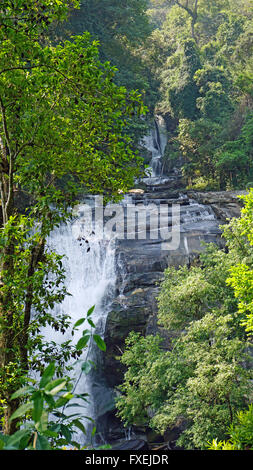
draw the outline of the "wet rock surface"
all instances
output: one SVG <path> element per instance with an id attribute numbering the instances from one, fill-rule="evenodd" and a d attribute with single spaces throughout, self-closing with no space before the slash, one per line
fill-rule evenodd
<path id="1" fill-rule="evenodd" d="M 131 195 L 131 204 L 143 204 L 144 208 L 151 204 L 158 208 L 163 204 L 167 204 L 169 214 L 173 203 L 180 207 L 180 242 L 177 249 L 167 250 L 164 244 L 167 240 L 160 236 L 156 239 L 147 238 L 139 240 L 138 236 L 142 236 L 141 232 L 137 233 L 135 239 L 118 240 L 118 248 L 117 246 L 119 272 L 118 287 L 119 294 L 113 303 L 111 310 L 107 318 L 105 336 L 107 347 L 104 364 L 106 377 L 111 387 L 119 384 L 122 380 L 123 369 L 117 358 L 123 351 L 125 339 L 131 330 L 144 334 L 153 332 L 157 307 L 156 298 L 158 294 L 159 284 L 163 277 L 164 270 L 169 266 L 177 267 L 184 264 L 190 264 L 196 255 L 204 249 L 202 242 L 220 243 L 221 231 L 219 227 L 220 223 L 211 207 L 200 203 L 192 199 L 188 195 L 177 192 L 170 192 L 164 190 L 160 192 L 137 194 Z M 171 219 L 169 215 L 167 220 L 162 219 L 161 224 L 167 224 L 168 233 L 171 229 Z"/>
<path id="2" fill-rule="evenodd" d="M 151 190 L 131 192 L 131 204 L 146 206 L 150 204 L 156 205 L 167 204 L 169 208 L 174 204 L 180 206 L 180 243 L 176 250 L 167 250 L 163 248 L 164 239 L 160 237 L 156 239 L 138 239 L 138 232 L 135 239 L 118 240 L 117 254 L 118 258 L 118 296 L 114 301 L 107 319 L 105 333 L 105 339 L 107 346 L 107 350 L 104 356 L 104 372 L 108 386 L 113 394 L 123 379 L 124 369 L 118 359 L 124 350 L 125 340 L 131 330 L 145 334 L 154 334 L 158 332 L 163 335 L 162 331 L 157 324 L 157 297 L 164 270 L 169 266 L 177 267 L 184 264 L 191 264 L 194 259 L 204 248 L 202 242 L 209 243 L 211 242 L 222 245 L 220 225 L 235 216 L 239 216 L 242 204 L 238 198 L 244 192 L 213 192 L 207 193 L 172 190 L 165 186 Z M 122 424 L 115 416 L 113 408 L 106 417 L 106 435 L 110 442 L 126 442 L 126 431 Z M 171 429 L 167 437 L 160 437 L 159 442 L 163 445 L 173 446 L 181 426 L 177 429 Z M 133 435 L 134 440 L 143 439 L 143 431 L 132 429 L 129 438 Z M 145 433 L 144 439 L 152 447 L 152 439 Z M 168 216 L 167 229 L 171 227 L 171 220 Z M 170 346 L 170 339 L 165 337 L 168 349 Z M 99 422 L 104 422 L 105 416 Z"/>
<path id="3" fill-rule="evenodd" d="M 169 266 L 191 265 L 199 254 L 204 249 L 203 242 L 224 245 L 220 226 L 225 224 L 230 218 L 240 216 L 242 203 L 238 197 L 246 192 L 240 191 L 203 192 L 185 190 L 182 168 L 183 158 L 172 162 L 164 157 L 168 139 L 169 123 L 166 118 L 156 116 L 153 128 L 143 141 L 147 153 L 149 166 L 149 175 L 140 182 L 139 187 L 129 191 L 123 202 L 125 218 L 123 227 L 121 222 L 121 232 L 125 236 L 117 241 L 117 256 L 118 278 L 117 282 L 118 294 L 113 303 L 107 318 L 105 330 L 105 340 L 107 348 L 104 358 L 104 375 L 113 400 L 114 395 L 118 393 L 117 387 L 123 380 L 124 368 L 118 359 L 124 350 L 126 338 L 131 331 L 139 332 L 144 335 L 159 333 L 164 339 L 163 347 L 170 350 L 173 334 L 166 332 L 157 324 L 157 300 L 159 285 L 163 278 L 164 270 Z M 124 445 L 128 441 L 130 446 L 139 441 L 146 442 L 149 448 L 175 448 L 175 442 L 185 426 L 184 421 L 166 432 L 164 436 L 158 436 L 145 426 L 126 429 L 117 417 L 112 405 L 111 409 L 99 418 L 102 440 L 104 435 L 108 443 Z M 128 211 L 128 204 L 138 212 L 133 218 L 129 228 Z M 171 244 L 174 238 L 171 232 L 176 226 L 179 231 L 178 243 Z M 145 219 L 145 227 L 138 222 Z M 159 229 L 156 233 L 156 215 Z M 178 215 L 178 219 L 174 218 L 174 210 Z"/>
<path id="4" fill-rule="evenodd" d="M 240 200 L 240 196 L 247 194 L 247 191 L 236 191 L 206 192 L 199 192 L 189 191 L 188 196 L 193 198 L 200 203 L 210 205 L 216 216 L 222 223 L 226 223 L 227 220 L 233 217 L 239 217 L 242 206 L 242 201 Z"/>

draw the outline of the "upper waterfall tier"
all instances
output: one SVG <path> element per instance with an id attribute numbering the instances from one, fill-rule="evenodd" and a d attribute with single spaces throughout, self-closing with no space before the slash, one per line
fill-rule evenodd
<path id="1" fill-rule="evenodd" d="M 142 141 L 142 145 L 151 155 L 150 167 L 147 170 L 147 177 L 142 180 L 148 184 L 156 184 L 161 182 L 163 174 L 163 158 L 168 139 L 167 133 L 166 124 L 163 117 L 159 115 L 156 115 L 154 121 L 154 125 L 151 129 L 148 135 L 144 137 Z"/>

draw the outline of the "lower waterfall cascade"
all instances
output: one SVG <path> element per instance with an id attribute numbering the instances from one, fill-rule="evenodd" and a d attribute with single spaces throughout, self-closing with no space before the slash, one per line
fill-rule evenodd
<path id="1" fill-rule="evenodd" d="M 107 312 L 115 293 L 116 276 L 115 253 L 115 240 L 102 240 L 100 235 L 89 234 L 86 230 L 88 226 L 83 223 L 83 213 L 73 221 L 63 225 L 53 231 L 48 240 L 48 247 L 59 254 L 64 255 L 63 266 L 66 271 L 66 278 L 65 285 L 69 294 L 62 303 L 55 307 L 55 313 L 64 313 L 70 315 L 72 327 L 78 319 L 85 317 L 89 309 L 95 305 L 92 315 L 92 320 L 96 327 L 96 333 L 103 337 Z M 81 412 L 90 418 L 95 419 L 94 400 L 90 400 L 92 396 L 91 390 L 92 386 L 90 375 L 80 374 L 80 364 L 76 364 L 72 373 L 74 382 L 77 381 L 75 391 L 77 393 L 86 393 L 90 395 L 86 407 L 81 402 L 82 407 L 71 408 L 71 413 Z M 71 339 L 75 345 L 81 336 L 81 331 L 76 330 L 74 336 L 69 333 L 62 334 L 47 327 L 42 332 L 48 340 L 52 340 L 58 344 Z M 97 346 L 91 342 L 87 350 L 82 355 L 81 360 L 95 360 Z M 81 433 L 75 438 L 81 444 L 85 443 Z M 84 419 L 85 426 L 90 429 L 92 427 L 90 420 Z M 89 325 L 84 325 L 82 329 L 86 328 L 90 329 Z"/>

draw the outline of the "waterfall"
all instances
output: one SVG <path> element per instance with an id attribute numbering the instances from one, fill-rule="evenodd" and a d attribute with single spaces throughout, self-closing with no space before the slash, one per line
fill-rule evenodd
<path id="1" fill-rule="evenodd" d="M 168 254 L 160 248 L 162 240 L 144 239 L 136 240 L 131 237 L 127 240 L 107 237 L 103 237 L 104 221 L 93 231 L 90 217 L 86 210 L 88 206 L 84 203 L 77 207 L 73 220 L 53 231 L 48 240 L 48 247 L 59 254 L 64 255 L 63 266 L 66 272 L 66 289 L 71 295 L 66 297 L 63 302 L 55 307 L 55 314 L 60 313 L 69 314 L 73 326 L 78 319 L 85 317 L 88 310 L 95 304 L 92 319 L 96 326 L 96 333 L 104 337 L 107 316 L 111 309 L 112 303 L 116 299 L 124 315 L 127 308 L 131 311 L 131 303 L 137 295 L 136 305 L 137 311 L 139 307 L 138 292 L 155 282 L 155 273 L 159 278 L 168 262 Z M 188 195 L 166 196 L 162 187 L 162 194 L 147 191 L 143 194 L 132 192 L 126 195 L 121 203 L 122 210 L 127 207 L 140 204 L 156 206 L 167 201 L 169 205 L 173 202 L 181 204 L 180 228 L 182 239 L 182 246 L 174 253 L 170 252 L 170 259 L 178 257 L 187 261 L 192 254 L 200 250 L 200 241 L 217 233 L 218 222 L 211 208 L 189 199 Z M 100 360 L 103 353 L 90 343 L 89 348 L 83 353 L 82 360 L 90 360 L 98 366 L 96 371 L 92 371 L 87 375 L 81 374 L 80 363 L 74 364 L 73 378 L 77 380 L 76 393 L 89 394 L 89 401 L 84 408 L 70 408 L 71 413 L 82 411 L 86 428 L 90 431 L 90 421 L 84 417 L 92 418 L 99 423 L 99 418 L 106 420 L 105 414 L 113 409 L 113 390 L 106 382 L 101 374 Z M 159 184 L 169 179 L 162 177 L 162 160 L 167 142 L 166 127 L 163 118 L 156 116 L 154 128 L 143 140 L 144 145 L 152 154 L 151 165 L 152 177 L 146 178 L 148 187 L 157 186 L 159 192 Z M 85 329 L 91 327 L 83 325 L 72 338 L 71 329 L 63 335 L 46 326 L 42 331 L 47 341 L 51 340 L 58 344 L 71 340 L 76 344 Z M 75 439 L 82 445 L 89 444 L 89 432 L 87 438 L 80 432 Z M 123 211 L 123 221 L 114 220 L 121 232 L 125 235 L 124 226 L 126 212 Z M 168 228 L 168 216 L 164 220 L 160 217 L 161 227 Z M 128 295 L 131 283 L 141 288 Z M 101 437 L 102 441 L 107 439 L 106 421 Z M 131 440 L 133 436 L 131 428 L 124 438 Z M 103 211 L 106 218 L 113 214 L 113 210 Z M 133 220 L 127 221 L 135 224 L 135 215 Z M 96 208 L 96 202 L 91 209 Z M 128 285 L 132 273 L 133 277 Z"/>
<path id="2" fill-rule="evenodd" d="M 52 232 L 48 240 L 48 247 L 59 254 L 64 255 L 63 264 L 66 271 L 66 279 L 65 283 L 67 290 L 71 295 L 66 297 L 63 302 L 55 307 L 55 313 L 64 313 L 70 315 L 72 327 L 78 319 L 85 317 L 88 309 L 95 305 L 95 309 L 91 317 L 96 326 L 96 333 L 103 337 L 106 318 L 111 301 L 114 297 L 116 280 L 115 253 L 115 240 L 103 240 L 99 233 L 89 233 L 90 227 L 85 222 L 82 212 L 79 207 L 79 212 L 75 220 L 59 227 Z M 76 364 L 72 373 L 74 379 L 79 379 L 75 391 L 77 393 L 89 393 L 89 401 L 84 409 L 77 407 L 70 408 L 71 413 L 80 412 L 85 416 L 95 418 L 95 409 L 96 405 L 94 396 L 90 395 L 92 388 L 91 374 L 85 375 L 80 373 L 80 363 Z M 76 331 L 74 336 L 71 335 L 71 329 L 63 335 L 47 327 L 42 331 L 47 341 L 52 340 L 59 344 L 71 339 L 75 345 L 81 336 L 83 330 L 91 327 L 83 324 L 80 331 Z M 97 346 L 92 343 L 80 359 L 87 360 L 93 360 L 97 352 L 93 353 L 93 348 L 98 350 Z M 74 439 L 83 445 L 85 437 L 80 434 Z M 88 426 L 90 421 L 84 420 L 84 425 Z"/>
<path id="3" fill-rule="evenodd" d="M 142 143 L 143 147 L 147 149 L 151 153 L 151 157 L 150 168 L 147 169 L 150 174 L 150 178 L 144 178 L 144 181 L 153 184 L 161 180 L 162 176 L 163 160 L 164 153 L 167 143 L 167 131 L 165 122 L 162 116 L 156 114 L 154 121 L 154 126 L 151 130 L 148 135 L 143 138 Z"/>

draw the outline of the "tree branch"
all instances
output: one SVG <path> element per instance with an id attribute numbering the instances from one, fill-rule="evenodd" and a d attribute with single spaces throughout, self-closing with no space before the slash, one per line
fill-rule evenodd
<path id="1" fill-rule="evenodd" d="M 5 194 L 4 201 L 2 201 L 2 206 L 4 203 L 4 218 L 6 223 L 6 217 L 8 220 L 8 214 L 10 206 L 12 201 L 13 191 L 13 157 L 11 149 L 10 141 L 5 112 L 5 107 L 3 103 L 1 96 L 0 98 L 0 106 L 2 117 L 3 128 L 5 140 L 2 144 L 3 152 L 3 163 L 6 167 L 6 174 L 8 172 L 8 189 L 4 188 L 5 184 L 6 184 L 4 180 L 3 169 L 2 170 L 2 179 L 1 181 L 2 185 L 2 189 Z M 7 149 L 4 151 L 5 147 Z"/>
<path id="2" fill-rule="evenodd" d="M 175 0 L 175 2 L 178 6 L 186 11 L 191 17 L 191 25 L 192 33 L 192 37 L 197 43 L 197 39 L 195 33 L 195 25 L 197 20 L 198 14 L 198 0 L 195 0 L 193 9 L 189 8 L 189 2 L 190 1 L 186 0 L 186 3 L 184 4 L 177 0 Z"/>
<path id="3" fill-rule="evenodd" d="M 198 5 L 198 0 L 195 0 L 194 10 L 194 14 L 197 15 Z"/>
<path id="4" fill-rule="evenodd" d="M 185 5 L 180 2 L 181 1 L 175 0 L 175 2 L 178 6 L 186 11 L 187 11 L 190 16 L 193 16 L 193 12 L 189 7 L 188 5 L 188 1 L 187 0 Z"/>
<path id="5" fill-rule="evenodd" d="M 3 123 L 3 129 L 6 142 L 8 149 L 9 155 L 11 152 L 10 143 L 8 130 L 7 128 L 7 124 L 5 112 L 5 107 L 3 103 L 1 96 L 0 99 L 0 105 L 2 117 Z"/>
<path id="6" fill-rule="evenodd" d="M 30 262 L 27 275 L 28 279 L 28 284 L 25 297 L 24 317 L 23 324 L 23 333 L 20 339 L 20 349 L 23 365 L 26 371 L 28 367 L 28 350 L 27 352 L 28 334 L 29 336 L 28 329 L 30 324 L 31 312 L 33 301 L 34 290 L 33 285 L 33 277 L 36 270 L 40 261 L 41 261 L 44 254 L 45 244 L 45 239 L 42 237 L 37 244 L 32 248 Z"/>

